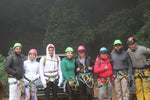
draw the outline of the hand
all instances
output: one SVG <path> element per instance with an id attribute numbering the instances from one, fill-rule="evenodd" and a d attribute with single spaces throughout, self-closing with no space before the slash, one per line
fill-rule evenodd
<path id="1" fill-rule="evenodd" d="M 108 70 L 108 66 L 107 65 L 104 69 L 104 70 Z"/>
<path id="2" fill-rule="evenodd" d="M 114 54 L 115 50 L 115 49 L 113 49 L 112 51 Z"/>
<path id="3" fill-rule="evenodd" d="M 48 86 L 47 85 L 43 85 L 44 89 Z"/>
<path id="4" fill-rule="evenodd" d="M 80 71 L 80 68 L 77 68 L 77 71 Z"/>
<path id="5" fill-rule="evenodd" d="M 72 81 L 69 81 L 69 85 L 72 86 Z"/>
<path id="6" fill-rule="evenodd" d="M 90 70 L 94 69 L 92 67 L 88 67 L 88 70 L 92 71 Z"/>

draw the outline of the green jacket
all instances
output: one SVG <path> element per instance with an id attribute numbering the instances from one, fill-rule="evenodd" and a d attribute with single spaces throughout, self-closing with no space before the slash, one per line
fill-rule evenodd
<path id="1" fill-rule="evenodd" d="M 61 62 L 61 68 L 64 79 L 65 80 L 69 81 L 67 82 L 71 81 L 71 77 L 75 76 L 75 59 L 69 59 L 66 57 L 64 57 Z"/>

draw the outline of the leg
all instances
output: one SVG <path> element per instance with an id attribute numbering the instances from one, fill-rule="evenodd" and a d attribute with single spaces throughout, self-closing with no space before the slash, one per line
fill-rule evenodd
<path id="1" fill-rule="evenodd" d="M 120 75 L 117 75 L 116 79 L 114 80 L 115 90 L 117 98 L 117 100 L 122 100 L 122 95 L 121 88 L 121 84 L 120 79 L 121 79 Z"/>
<path id="2" fill-rule="evenodd" d="M 47 86 L 45 89 L 45 100 L 49 100 L 50 90 L 50 88 L 51 82 L 49 82 L 48 81 Z"/>
<path id="3" fill-rule="evenodd" d="M 9 100 L 15 100 L 16 93 L 15 92 L 17 88 L 17 84 L 13 84 L 9 85 Z"/>
<path id="4" fill-rule="evenodd" d="M 30 87 L 28 85 L 25 89 L 25 100 L 30 100 Z"/>
<path id="5" fill-rule="evenodd" d="M 33 83 L 32 90 L 32 96 L 33 100 L 37 100 L 37 93 L 36 95 L 37 91 L 36 87 Z"/>
<path id="6" fill-rule="evenodd" d="M 86 90 L 87 100 L 93 100 L 93 88 L 89 88 L 86 84 Z"/>
<path id="7" fill-rule="evenodd" d="M 84 82 L 79 81 L 80 91 L 81 89 L 81 94 L 83 98 L 83 100 L 86 100 L 86 93 L 85 84 L 82 83 Z"/>
<path id="8" fill-rule="evenodd" d="M 68 100 L 72 100 L 73 92 L 71 86 L 70 88 L 68 81 L 66 84 L 66 88 L 68 95 Z"/>
<path id="9" fill-rule="evenodd" d="M 123 100 L 129 100 L 129 96 L 127 83 L 127 79 L 123 78 L 121 81 L 122 91 Z"/>
<path id="10" fill-rule="evenodd" d="M 107 86 L 107 100 L 112 100 L 112 83 L 110 81 Z"/>
<path id="11" fill-rule="evenodd" d="M 58 88 L 57 84 L 59 83 L 56 82 L 54 83 L 52 83 L 52 91 L 54 100 L 58 100 L 57 93 Z"/>
<path id="12" fill-rule="evenodd" d="M 15 93 L 17 86 L 17 84 L 12 84 L 17 81 L 15 78 L 8 78 L 9 88 L 9 100 L 14 100 L 16 93 Z"/>
<path id="13" fill-rule="evenodd" d="M 145 100 L 150 100 L 150 87 L 149 89 L 150 81 L 148 79 L 144 78 L 142 82 L 143 82 L 144 94 Z M 148 76 L 148 70 L 147 70 L 144 72 L 145 76 Z"/>
<path id="14" fill-rule="evenodd" d="M 142 81 L 141 78 L 136 78 L 135 81 L 136 88 L 136 92 L 137 100 L 144 100 L 143 91 L 142 85 Z M 139 73 L 135 72 L 134 75 L 136 77 L 137 77 Z"/>
<path id="15" fill-rule="evenodd" d="M 106 88 L 105 84 L 104 86 L 99 88 L 99 95 L 98 100 L 103 100 L 104 98 Z"/>

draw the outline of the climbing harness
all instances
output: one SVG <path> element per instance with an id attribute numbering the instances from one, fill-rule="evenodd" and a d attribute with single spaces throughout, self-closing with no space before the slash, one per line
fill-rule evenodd
<path id="1" fill-rule="evenodd" d="M 30 89 L 30 97 L 32 97 L 36 95 L 31 93 L 32 92 L 32 88 L 34 88 L 35 91 L 36 89 L 36 85 L 35 81 L 39 80 L 38 79 L 37 77 L 36 79 L 32 81 L 25 76 L 24 77 L 28 82 L 29 83 L 24 83 L 25 84 L 21 86 L 25 86 L 21 89 L 24 90 L 25 90 L 25 88 L 29 87 Z M 21 84 L 23 84 L 23 82 L 21 79 Z"/>
<path id="2" fill-rule="evenodd" d="M 47 79 L 46 83 L 49 83 L 51 80 L 52 79 L 56 80 L 56 77 L 59 75 L 49 76 L 44 74 L 45 77 L 48 77 L 48 81 Z"/>
<path id="3" fill-rule="evenodd" d="M 78 88 L 79 84 L 77 76 L 75 77 L 71 77 L 71 79 L 72 83 L 73 83 L 71 87 L 73 91 L 77 91 L 77 86 Z M 66 85 L 68 81 L 66 79 L 63 83 L 63 88 L 65 93 L 66 91 Z"/>
<path id="4" fill-rule="evenodd" d="M 84 73 L 79 74 L 79 80 L 85 84 L 90 88 L 94 87 L 93 86 L 94 81 L 93 83 L 92 73 L 89 72 L 89 73 L 82 74 Z"/>

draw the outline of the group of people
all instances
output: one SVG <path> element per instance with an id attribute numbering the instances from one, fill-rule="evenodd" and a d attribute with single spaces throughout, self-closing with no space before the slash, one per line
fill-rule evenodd
<path id="1" fill-rule="evenodd" d="M 86 50 L 84 46 L 79 46 L 77 50 L 78 56 L 75 60 L 73 57 L 73 53 L 74 51 L 72 47 L 67 47 L 65 50 L 66 57 L 61 60 L 55 53 L 55 46 L 52 44 L 48 44 L 46 50 L 46 55 L 41 58 L 39 64 L 36 60 L 37 52 L 35 49 L 31 49 L 28 53 L 28 58 L 25 62 L 21 56 L 22 46 L 20 43 L 15 43 L 13 47 L 14 53 L 9 56 L 6 61 L 5 70 L 8 74 L 9 90 L 9 100 L 20 100 L 21 92 L 21 87 L 24 86 L 25 96 L 25 100 L 30 100 L 32 97 L 32 100 L 37 100 L 36 91 L 36 81 L 40 78 L 42 83 L 45 90 L 45 100 L 49 100 L 50 90 L 52 88 L 53 99 L 58 100 L 57 94 L 59 85 L 64 85 L 64 91 L 66 91 L 68 95 L 68 100 L 73 100 L 73 95 L 79 86 L 83 100 L 93 100 L 93 86 L 94 82 L 93 76 L 94 72 L 98 76 L 97 80 L 99 89 L 99 93 L 98 100 L 104 100 L 105 91 L 107 91 L 107 100 L 112 100 L 112 87 L 114 82 L 117 100 L 129 100 L 128 86 L 127 85 L 132 82 L 132 76 L 133 72 L 135 81 L 136 89 L 137 100 L 150 100 L 150 90 L 149 86 L 150 82 L 149 81 L 150 71 L 149 64 L 146 60 L 146 55 L 150 53 L 150 49 L 143 46 L 138 45 L 133 37 L 129 37 L 127 41 L 129 47 L 127 51 L 124 50 L 121 40 L 114 40 L 114 47 L 110 55 L 109 55 L 106 47 L 101 47 L 98 55 L 96 58 L 95 64 L 93 63 L 91 57 L 86 54 Z"/>

